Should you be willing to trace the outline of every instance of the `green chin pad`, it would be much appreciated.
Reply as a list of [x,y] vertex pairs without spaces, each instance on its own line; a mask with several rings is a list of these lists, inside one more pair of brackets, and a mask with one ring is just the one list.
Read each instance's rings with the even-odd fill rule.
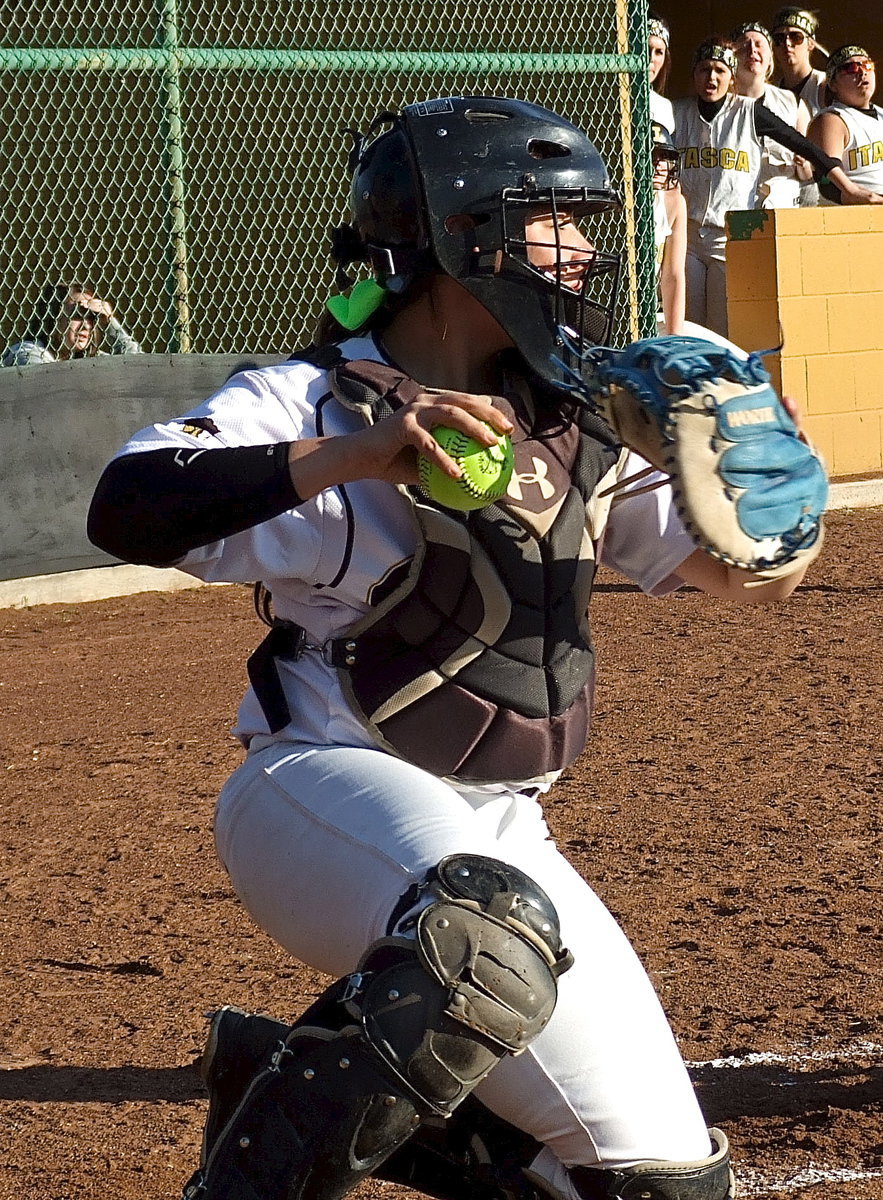
[[359,329],[381,305],[387,293],[374,279],[364,279],[355,284],[348,296],[340,294],[329,297],[325,305],[338,324],[351,331]]

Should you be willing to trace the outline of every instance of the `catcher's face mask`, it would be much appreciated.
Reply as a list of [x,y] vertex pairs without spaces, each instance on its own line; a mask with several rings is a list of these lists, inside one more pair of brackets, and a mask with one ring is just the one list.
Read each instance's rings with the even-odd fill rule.
[[672,190],[676,188],[680,180],[680,156],[676,151],[672,153],[660,147],[655,147],[652,153],[653,175],[653,187],[658,190]]
[[673,141],[670,133],[661,123],[653,121],[651,126],[653,177],[653,186],[658,190],[672,190],[678,185],[680,178],[680,154]]
[[500,207],[502,252],[499,274],[508,271],[517,277],[528,276],[540,293],[541,302],[551,310],[556,327],[566,329],[569,339],[581,346],[605,344],[609,341],[620,272],[620,256],[599,251],[594,244],[588,218],[583,214],[584,196],[561,189],[550,189],[547,202],[504,191]]

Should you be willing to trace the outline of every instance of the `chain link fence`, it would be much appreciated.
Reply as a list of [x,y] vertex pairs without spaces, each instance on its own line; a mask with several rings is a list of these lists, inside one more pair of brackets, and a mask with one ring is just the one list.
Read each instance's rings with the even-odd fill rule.
[[0,119],[6,134],[1,198],[6,266],[0,290],[0,348],[23,337],[42,286],[62,280],[90,282],[146,352],[285,353],[307,341],[333,282],[328,231],[346,217],[346,126],[363,128],[378,111],[435,95],[492,94],[517,96],[552,108],[584,128],[599,146],[627,203],[623,214],[601,218],[598,244],[624,253],[627,269],[617,326],[618,340],[627,340],[656,328],[646,55],[646,0],[601,0],[592,6],[537,0],[492,7],[478,0],[376,0],[372,5],[259,0],[93,0],[88,6],[0,0]]

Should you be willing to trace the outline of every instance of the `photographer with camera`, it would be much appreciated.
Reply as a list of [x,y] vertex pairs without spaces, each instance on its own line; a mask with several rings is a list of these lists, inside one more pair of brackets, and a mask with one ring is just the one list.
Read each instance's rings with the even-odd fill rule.
[[23,339],[9,346],[0,360],[1,366],[22,366],[109,354],[135,354],[143,352],[141,347],[116,318],[111,303],[99,297],[92,285],[75,281],[46,284],[42,290],[35,311]]

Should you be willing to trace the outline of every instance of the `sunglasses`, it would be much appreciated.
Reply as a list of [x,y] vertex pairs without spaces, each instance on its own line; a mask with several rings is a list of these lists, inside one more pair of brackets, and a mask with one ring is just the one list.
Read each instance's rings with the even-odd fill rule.
[[98,318],[98,312],[80,305],[75,304],[71,306],[65,306],[64,312],[67,317],[72,320],[76,320],[96,322]]
[[787,42],[796,46],[803,44],[806,35],[803,32],[795,30],[796,31],[781,31],[773,33],[772,38],[773,43],[778,46],[784,46]]
[[839,74],[852,75],[858,76],[865,73],[869,73],[875,71],[875,63],[869,59],[855,59],[847,62],[837,69]]

